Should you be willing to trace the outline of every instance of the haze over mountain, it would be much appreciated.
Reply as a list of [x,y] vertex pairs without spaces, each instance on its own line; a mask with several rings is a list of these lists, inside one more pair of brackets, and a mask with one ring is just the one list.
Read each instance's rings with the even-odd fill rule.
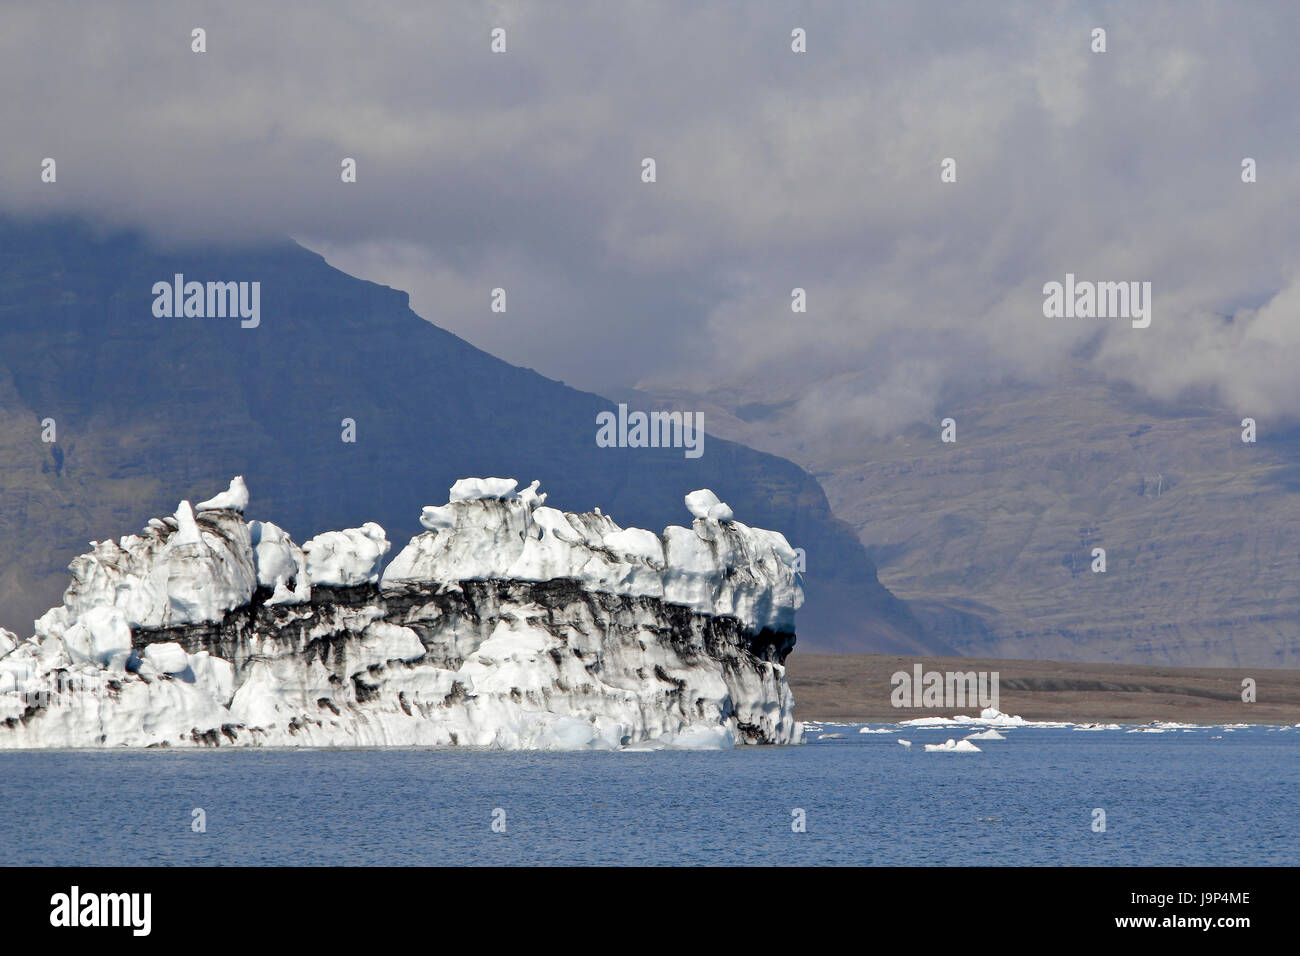
[[[1056,377],[1051,387],[1010,383],[945,393],[939,404],[956,422],[956,443],[941,442],[939,421],[879,438],[868,427],[829,438],[798,428],[797,395],[777,389],[758,402],[736,390],[672,398],[686,407],[702,408],[714,427],[729,437],[798,460],[822,481],[835,511],[854,526],[880,569],[880,579],[969,656],[1212,666],[1296,667],[1300,658],[1300,432],[1292,419],[1259,418],[1256,443],[1243,443],[1241,420],[1249,413],[1211,395],[1161,403],[1130,387],[1105,382],[1078,360],[1043,371]],[[1106,549],[1106,572],[1091,571],[1096,546]],[[943,605],[927,615],[924,601]],[[953,608],[970,615],[954,620]]]
[[[682,448],[603,448],[596,446],[596,416],[612,403],[494,358],[410,312],[405,293],[345,275],[293,242],[159,247],[130,232],[99,235],[82,223],[0,221],[0,625],[29,634],[32,618],[59,601],[69,560],[96,540],[137,532],[152,514],[170,512],[181,498],[202,499],[224,488],[231,474],[244,474],[253,493],[253,515],[270,514],[299,540],[321,530],[378,521],[399,546],[418,531],[421,507],[443,500],[454,479],[473,474],[541,480],[552,504],[574,511],[599,506],[625,524],[659,529],[684,522],[683,494],[707,486],[732,506],[738,521],[779,530],[807,553],[806,604],[798,620],[799,639],[824,648],[893,650],[944,649],[876,579],[874,568],[850,528],[832,515],[817,481],[788,461],[708,436],[701,458],[687,458]],[[239,318],[156,318],[153,285],[178,273],[194,281],[260,281],[262,318],[257,328],[242,329]],[[45,419],[56,421],[57,443],[41,441]],[[356,422],[356,443],[341,441],[345,417]]]

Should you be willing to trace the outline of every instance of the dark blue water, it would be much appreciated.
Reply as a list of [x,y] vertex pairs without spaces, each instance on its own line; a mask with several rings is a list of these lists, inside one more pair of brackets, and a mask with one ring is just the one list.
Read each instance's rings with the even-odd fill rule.
[[[896,744],[897,734],[859,735],[853,727],[845,737],[788,748],[746,748],[728,752],[512,753],[425,750],[52,752],[0,753],[0,865],[299,864],[303,865],[434,864],[1197,864],[1230,865],[1300,864],[1300,730],[1217,730],[1155,734],[1016,729],[1003,741],[980,742],[982,754],[926,754],[920,746],[956,735],[951,731],[906,730],[912,752]],[[807,811],[807,833],[791,832],[793,808]],[[1092,832],[1092,809],[1106,810],[1106,833]],[[191,830],[194,808],[206,813],[206,833]],[[496,808],[505,810],[506,833],[492,832]]]

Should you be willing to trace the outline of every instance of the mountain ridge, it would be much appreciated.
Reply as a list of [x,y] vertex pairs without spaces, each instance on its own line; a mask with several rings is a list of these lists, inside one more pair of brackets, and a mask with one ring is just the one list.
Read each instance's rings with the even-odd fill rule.
[[[677,519],[683,493],[710,486],[755,525],[778,529],[808,554],[800,637],[824,650],[948,650],[876,577],[875,568],[850,527],[832,514],[821,486],[794,463],[707,434],[703,457],[687,460],[680,449],[597,448],[595,415],[614,403],[494,357],[410,311],[409,294],[348,276],[290,239],[249,245],[165,245],[133,232],[102,233],[77,219],[0,222],[0,474],[0,623],[20,632],[57,600],[67,564],[90,540],[146,520],[238,473],[247,475],[260,505],[299,540],[323,529],[378,521],[396,541],[416,532],[419,510],[464,474],[504,475],[526,481],[546,474],[553,501],[568,509],[603,506],[635,525],[661,528]],[[196,280],[261,282],[261,325],[243,330],[238,318],[157,318],[152,314],[153,285],[177,273]],[[42,422],[54,419],[57,441],[41,442]],[[356,442],[342,441],[343,419],[355,421]]]
[[[1251,410],[1230,408],[1208,395],[1187,395],[1180,401],[1152,399],[1133,386],[1110,382],[1080,358],[1054,369],[1046,383],[1007,382],[943,394],[934,422],[880,434],[820,436],[790,416],[798,412],[777,387],[757,415],[745,393],[661,394],[659,405],[703,407],[716,429],[729,437],[797,460],[820,480],[836,513],[854,526],[886,583],[927,627],[949,636],[962,656],[1163,666],[1295,668],[1300,662],[1300,481],[1300,432],[1291,420],[1260,416],[1256,443],[1242,442],[1243,420]],[[947,415],[958,422],[956,443],[941,442],[938,421]],[[1106,570],[1093,573],[1094,548],[1105,548]]]

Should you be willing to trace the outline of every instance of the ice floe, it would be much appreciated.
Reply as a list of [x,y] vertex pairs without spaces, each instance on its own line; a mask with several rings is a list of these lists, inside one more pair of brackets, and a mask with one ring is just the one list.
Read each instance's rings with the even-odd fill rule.
[[924,744],[925,752],[943,752],[980,753],[981,749],[967,739],[957,740],[950,738],[942,744]]

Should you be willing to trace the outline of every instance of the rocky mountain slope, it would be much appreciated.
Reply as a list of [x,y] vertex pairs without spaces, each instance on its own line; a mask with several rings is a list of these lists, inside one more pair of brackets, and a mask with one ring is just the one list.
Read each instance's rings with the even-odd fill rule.
[[[326,528],[355,527],[373,519],[397,537],[412,534],[426,488],[447,486],[464,473],[547,475],[554,495],[579,507],[602,506],[643,527],[662,527],[675,519],[684,492],[710,486],[755,524],[778,529],[806,554],[804,640],[825,649],[945,652],[907,608],[878,582],[874,566],[851,528],[832,513],[819,483],[793,463],[708,435],[700,458],[686,457],[682,448],[598,447],[596,417],[612,403],[493,358],[411,312],[405,293],[349,277],[292,242],[233,247],[220,245],[157,247],[138,235],[102,234],[81,223],[0,221],[0,624],[20,633],[59,597],[69,561],[106,528],[138,526],[182,498],[242,472],[269,513],[300,541]],[[260,282],[260,324],[244,329],[238,317],[156,317],[153,286],[178,274],[191,282]],[[53,422],[57,441],[45,442],[46,422]],[[347,419],[356,441],[344,441]]]
[[[1256,444],[1243,444],[1241,421],[1251,410],[1222,408],[1211,400],[1166,405],[1092,377],[1081,364],[1061,369],[1052,385],[1006,385],[944,400],[944,413],[957,421],[957,442],[941,443],[939,422],[884,439],[863,432],[821,438],[793,419],[797,394],[779,395],[757,405],[736,392],[669,399],[702,408],[723,435],[797,460],[821,479],[835,512],[853,525],[879,567],[881,579],[957,650],[969,656],[1197,666],[1297,667],[1300,657],[1300,435],[1285,423],[1260,420]],[[1094,547],[1106,549],[1106,572],[1092,572]]]

